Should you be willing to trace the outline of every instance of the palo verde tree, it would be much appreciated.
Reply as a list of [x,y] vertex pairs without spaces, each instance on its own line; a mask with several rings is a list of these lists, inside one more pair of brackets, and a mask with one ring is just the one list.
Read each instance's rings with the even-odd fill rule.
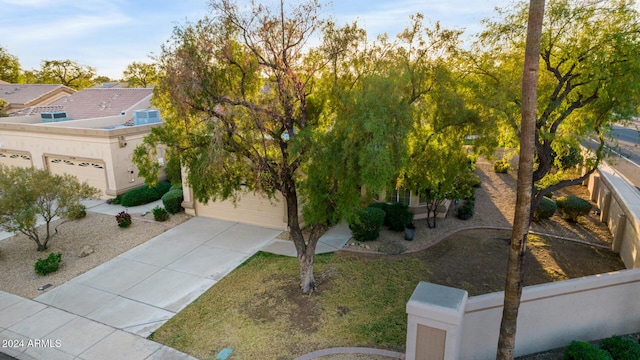
[[[84,183],[79,182],[76,177],[69,175],[52,175],[46,170],[31,168],[9,167],[0,163],[0,228],[13,233],[22,233],[37,244],[37,251],[43,251],[47,249],[49,241],[58,234],[58,228],[65,220],[52,229],[52,221],[56,218],[72,220],[74,212],[81,206],[80,200],[87,198],[95,197],[99,194],[99,190]],[[38,219],[44,220],[44,231],[39,230]]]
[[[542,196],[563,187],[580,183],[595,170],[605,154],[603,148],[612,123],[637,115],[637,101],[640,89],[640,18],[633,1],[623,0],[606,1],[588,0],[571,1],[565,0],[553,0],[548,2],[545,12],[540,51],[541,68],[539,75],[536,123],[534,182],[542,185],[535,193],[532,206],[536,206]],[[520,121],[522,100],[519,88],[522,77],[521,66],[523,59],[527,21],[527,4],[520,1],[519,6],[499,10],[500,19],[496,21],[485,21],[486,29],[480,36],[467,62],[471,76],[475,81],[476,98],[482,109],[482,113],[496,121],[496,127],[506,139],[516,144],[521,131]],[[590,137],[596,139],[600,146],[584,158],[572,161],[586,166],[586,173],[567,171],[566,160],[579,153],[580,143]]]

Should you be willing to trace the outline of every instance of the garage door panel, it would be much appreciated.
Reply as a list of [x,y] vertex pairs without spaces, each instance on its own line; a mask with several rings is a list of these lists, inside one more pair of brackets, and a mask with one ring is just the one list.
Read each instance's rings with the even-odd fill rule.
[[68,174],[76,176],[80,182],[86,182],[91,186],[98,188],[104,192],[107,187],[106,173],[104,163],[99,161],[85,160],[81,160],[59,157],[47,157],[47,165],[50,173],[56,175]]
[[281,196],[272,201],[263,195],[251,193],[243,194],[234,206],[233,201],[222,201],[210,202],[206,205],[196,201],[195,207],[197,216],[201,216],[267,227],[280,229],[284,229],[286,225],[285,215],[286,206]]
[[31,157],[29,153],[9,151],[0,152],[0,163],[9,166],[13,166],[25,168],[29,168],[32,167],[32,162]]

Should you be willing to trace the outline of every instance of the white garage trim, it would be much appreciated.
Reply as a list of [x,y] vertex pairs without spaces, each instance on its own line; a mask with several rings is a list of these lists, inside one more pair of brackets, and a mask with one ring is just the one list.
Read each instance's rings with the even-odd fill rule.
[[1,150],[0,153],[0,163],[4,164],[4,165],[20,167],[24,168],[28,168],[32,167],[32,159],[30,153],[26,152],[19,151]]
[[80,182],[86,182],[91,186],[98,188],[104,193],[107,188],[107,178],[105,165],[103,161],[92,159],[80,159],[68,157],[52,156],[46,156],[46,165],[51,175],[57,175],[68,174],[76,176]]

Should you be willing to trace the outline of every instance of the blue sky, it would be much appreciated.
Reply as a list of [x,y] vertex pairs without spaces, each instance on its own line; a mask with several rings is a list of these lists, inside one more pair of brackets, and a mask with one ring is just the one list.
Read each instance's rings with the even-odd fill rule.
[[[119,79],[127,65],[134,61],[150,62],[149,55],[159,53],[160,47],[170,36],[175,26],[198,20],[209,13],[208,0],[0,0],[0,46],[19,58],[22,69],[38,69],[42,60],[57,60],[68,59],[97,68],[97,74]],[[480,30],[480,20],[495,15],[494,7],[509,4],[508,0],[335,0],[323,8],[324,17],[333,17],[339,25],[357,21],[372,37],[385,32],[393,37],[408,25],[409,15],[420,12],[433,21],[439,21],[446,27],[465,28],[469,34]],[[236,0],[241,4],[249,0]]]

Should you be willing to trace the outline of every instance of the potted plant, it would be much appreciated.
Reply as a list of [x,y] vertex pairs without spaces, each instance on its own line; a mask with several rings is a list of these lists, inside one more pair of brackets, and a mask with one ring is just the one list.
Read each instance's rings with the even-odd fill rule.
[[407,221],[405,227],[405,240],[411,241],[414,237],[415,233],[415,226],[413,222],[414,213],[410,212],[409,211],[409,215],[407,217]]

